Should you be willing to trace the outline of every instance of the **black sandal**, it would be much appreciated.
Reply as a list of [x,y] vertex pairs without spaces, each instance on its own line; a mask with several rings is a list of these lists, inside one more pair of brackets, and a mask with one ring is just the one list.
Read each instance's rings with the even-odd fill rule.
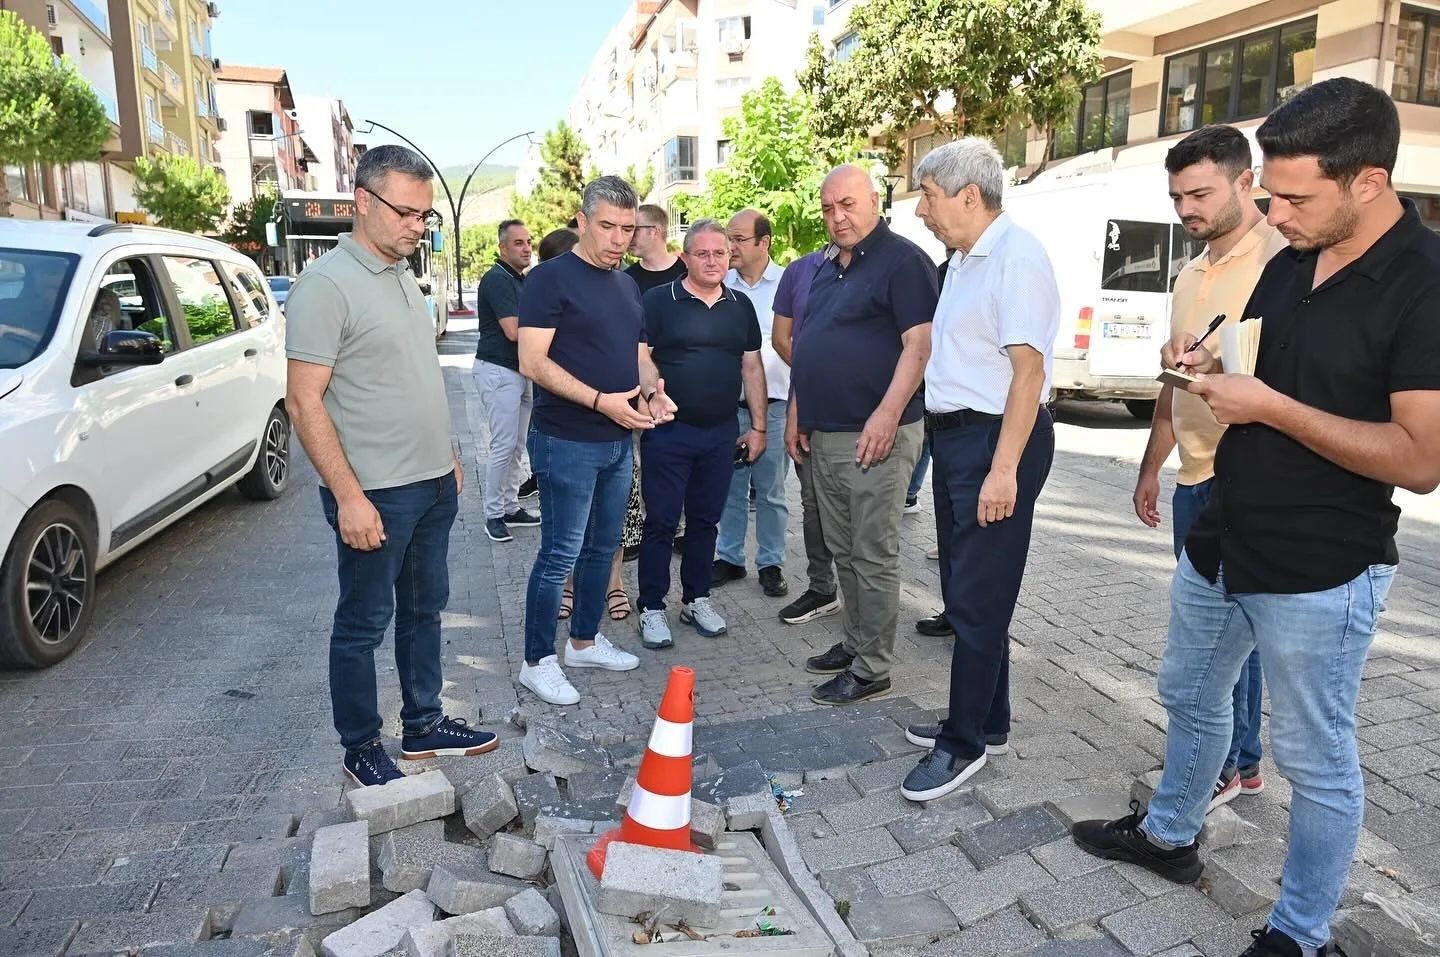
[[628,596],[623,588],[613,589],[607,593],[607,609],[610,619],[614,621],[621,621],[629,617],[631,611]]
[[558,615],[558,620],[565,620],[571,617],[573,610],[574,599],[573,586],[568,583],[564,588]]

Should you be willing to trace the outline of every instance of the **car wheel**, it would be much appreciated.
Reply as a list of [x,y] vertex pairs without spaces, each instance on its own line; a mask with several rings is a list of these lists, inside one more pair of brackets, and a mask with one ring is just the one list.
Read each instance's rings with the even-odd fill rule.
[[274,500],[282,495],[288,482],[289,474],[290,423],[285,412],[278,406],[272,409],[266,423],[259,453],[251,470],[240,481],[237,486],[242,495],[253,500]]
[[1144,400],[1133,399],[1124,401],[1124,405],[1133,417],[1147,421],[1153,418],[1156,406],[1156,400]]
[[54,498],[37,505],[19,525],[0,570],[0,666],[42,668],[56,664],[73,652],[83,638],[92,614],[95,596],[96,551],[95,534],[88,521],[71,504]]

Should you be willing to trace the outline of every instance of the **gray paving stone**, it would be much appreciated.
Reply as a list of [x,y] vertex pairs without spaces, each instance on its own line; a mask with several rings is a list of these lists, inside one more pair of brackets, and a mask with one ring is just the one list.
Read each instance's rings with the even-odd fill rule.
[[1015,956],[1017,957],[1131,957],[1128,951],[1109,938],[1081,940],[1050,940]]
[[79,928],[79,922],[74,920],[50,921],[23,921],[12,927],[0,927],[0,953],[17,957],[60,957]]
[[1002,860],[983,871],[973,871],[938,889],[938,896],[954,913],[962,927],[972,926],[984,918],[1015,903],[1020,896],[1028,892],[1053,885],[1056,880],[1047,871],[1027,855],[1016,855]]
[[1053,876],[1058,880],[1066,880],[1108,866],[1110,862],[1089,854],[1080,849],[1069,836],[1031,849],[1031,856]]
[[184,878],[200,878],[219,873],[228,855],[229,848],[207,847],[114,856],[109,868],[100,879],[101,883],[114,884]]
[[723,883],[723,864],[719,857],[617,842],[610,844],[600,883],[596,907],[602,913],[625,917],[645,912],[664,912],[697,927],[713,927],[720,917],[720,900]]
[[[567,780],[567,793],[572,799],[583,800],[609,799],[617,795],[631,776],[627,769],[611,768],[603,771],[588,772],[572,775]],[[713,773],[718,773],[718,766]]]
[[26,921],[92,918],[110,914],[142,912],[153,891],[153,882],[133,882],[124,884],[85,886],[53,889],[35,896],[26,907],[22,916]]
[[455,792],[441,771],[429,771],[418,775],[413,775],[382,785],[353,789],[345,794],[351,818],[368,820],[372,835],[447,816],[455,811]]
[[534,821],[545,805],[559,805],[563,800],[553,775],[547,772],[530,775],[516,780],[512,783],[513,793],[524,827],[528,831],[533,829]]
[[974,790],[975,797],[993,816],[1002,817],[1048,802],[1053,804],[1087,794],[1091,789],[1091,783],[1057,777],[1044,779],[1017,778],[1006,775],[978,782]]
[[528,885],[514,878],[490,872],[485,864],[471,867],[442,864],[434,868],[426,891],[427,895],[442,911],[454,915],[466,914],[500,907],[508,900]]
[[358,821],[322,827],[314,834],[308,881],[308,896],[310,911],[315,915],[337,911],[352,907],[367,907],[370,901],[370,874],[368,821]]
[[161,882],[151,901],[151,908],[169,909],[195,903],[217,906],[270,898],[280,893],[280,877],[278,865],[262,870],[246,871],[234,870],[198,878],[166,880]]
[[383,886],[387,889],[401,894],[424,888],[430,880],[431,872],[435,866],[445,864],[461,867],[476,866],[485,860],[484,852],[476,847],[446,841],[444,823],[440,821],[429,821],[385,833],[381,836],[377,862],[383,873]]
[[1017,906],[1012,906],[995,913],[957,935],[936,945],[939,953],[977,957],[990,957],[1022,951],[1045,942],[1045,935],[1031,924]]
[[1103,917],[1147,900],[1146,896],[1112,869],[1105,868],[1064,882],[1024,894],[1019,900],[1020,906],[1030,918],[1051,935],[1057,935],[1074,925],[1096,923]]
[[1366,821],[1367,828],[1402,851],[1422,846],[1440,843],[1440,807],[1423,807],[1385,817],[1370,816]]
[[849,781],[865,796],[879,791],[898,789],[905,777],[916,765],[918,759],[910,754],[901,757],[860,766],[849,771]]
[[1219,906],[1198,891],[1187,891],[1160,897],[1104,918],[1101,922],[1102,927],[1133,953],[1145,957],[1177,945],[1227,922],[1229,918]]
[[560,931],[560,918],[545,896],[533,888],[529,888],[506,901],[502,908],[517,933],[522,936],[534,936],[545,937],[558,935]]
[[493,751],[470,757],[441,757],[433,760],[433,766],[444,772],[454,787],[458,801],[477,782],[497,773],[508,783],[512,784],[529,773],[524,760],[522,739],[518,737],[501,739],[500,745]]
[[890,947],[923,942],[938,934],[945,934],[955,930],[958,925],[952,912],[934,897],[926,894],[916,894],[903,897],[893,897],[852,902],[846,922],[858,940],[868,945]]
[[[1272,866],[1266,858],[1272,856],[1251,854],[1250,846],[1225,849],[1210,854],[1206,863],[1205,876],[1208,882],[1210,897],[1231,915],[1237,917],[1269,906],[1278,898],[1280,891],[1279,878],[1280,870]],[[1283,859],[1284,846],[1277,841],[1268,844],[1277,845]]]
[[1253,943],[1252,931],[1266,927],[1269,912],[1268,908],[1221,925],[1194,937],[1191,943],[1206,957],[1233,957],[1241,953]]
[[1245,844],[1261,839],[1265,835],[1260,828],[1245,821],[1230,807],[1223,805],[1207,813],[1198,841],[1204,846],[1213,851]]
[[483,841],[507,825],[519,815],[512,785],[496,773],[475,782],[460,799],[464,822],[471,832]]
[[845,901],[850,902],[862,899],[880,897],[880,893],[865,867],[852,867],[821,872],[818,877],[819,882],[824,891],[835,902]]
[[974,870],[973,866],[960,849],[952,845],[944,844],[918,853],[870,867],[867,873],[884,897],[898,897],[939,888]]
[[458,916],[409,929],[401,945],[407,957],[449,957],[453,947],[453,939],[459,934],[507,937],[516,934],[503,908],[498,907],[484,911]]
[[921,815],[922,807],[903,798],[898,790],[886,790],[872,793],[857,801],[824,807],[820,811],[823,818],[837,832],[853,831],[888,823],[902,818]]
[[321,951],[324,957],[377,957],[401,943],[406,933],[411,927],[429,924],[434,918],[434,905],[422,891],[413,891],[323,938]]
[[1004,857],[1021,852],[1056,839],[1068,833],[1068,829],[1047,808],[1035,807],[1016,812],[1006,817],[977,825],[961,832],[955,839],[955,843],[962,848],[977,866],[983,868]]
[[536,819],[534,824],[533,841],[548,851],[553,850],[556,837],[562,834],[588,834],[593,832],[595,822],[591,820],[581,820],[565,817],[552,816],[542,812]]
[[808,772],[800,790],[804,792],[792,801],[792,813],[816,810],[826,806],[854,801],[860,798],[861,794],[849,781],[843,771],[837,775],[825,778],[811,777]]
[[243,903],[231,923],[231,936],[260,936],[292,930],[305,930],[316,927],[338,927],[355,920],[363,914],[363,909],[357,907],[320,915],[310,914],[308,900],[294,895],[286,895]]
[[723,838],[727,824],[727,818],[724,809],[705,801],[692,798],[691,805],[691,840],[702,848],[715,849]]
[[559,938],[523,937],[487,937],[461,934],[454,939],[454,957],[561,957],[561,947]]
[[560,778],[582,773],[608,770],[611,765],[610,755],[602,748],[573,733],[545,725],[533,725],[527,729],[523,744],[523,752],[526,765],[535,772],[549,772]]
[[1376,864],[1386,872],[1394,874],[1396,880],[1412,892],[1440,886],[1440,845],[1430,845],[1381,858]]
[[546,860],[546,849],[521,837],[508,834],[498,834],[493,837],[489,852],[489,867],[493,873],[506,875],[523,880],[533,880],[543,872]]
[[145,947],[139,952],[139,957],[315,957],[314,949],[302,934],[286,935],[284,939],[220,939],[191,944],[164,944]]
[[302,815],[297,828],[296,835],[302,837],[313,835],[317,831],[324,827],[347,822],[348,816],[346,807],[339,807],[320,810],[307,811]]
[[940,844],[949,843],[961,830],[992,819],[987,810],[970,795],[962,794],[926,805],[923,810],[890,822],[885,826],[907,854],[913,854]]
[[1394,914],[1369,904],[1339,912],[1332,921],[1332,934],[1348,957],[1432,957],[1436,952],[1436,942],[1440,940],[1440,911],[1414,902],[1394,907]]
[[180,910],[150,913],[113,914],[93,917],[83,921],[79,931],[70,942],[67,953],[79,955],[139,948],[152,944],[170,943],[183,944],[195,943],[207,937],[209,930],[208,908],[192,906]]
[[837,834],[822,840],[806,839],[804,835],[797,835],[802,854],[813,871],[825,871],[861,865],[878,863],[900,857],[905,853],[888,831],[882,828],[872,828],[860,832]]
[[1114,820],[1130,814],[1129,795],[1106,793],[1082,793],[1074,796],[1051,802],[1053,813],[1069,828],[1078,822],[1092,820]]

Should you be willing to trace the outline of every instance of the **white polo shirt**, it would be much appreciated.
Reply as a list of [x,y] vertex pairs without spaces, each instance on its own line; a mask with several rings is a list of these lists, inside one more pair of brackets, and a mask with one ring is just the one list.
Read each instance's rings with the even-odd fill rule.
[[746,282],[737,269],[730,269],[723,282],[730,288],[744,293],[754,305],[762,333],[762,357],[765,370],[768,398],[782,400],[788,399],[790,368],[779,356],[773,347],[772,334],[774,313],[773,304],[784,269],[772,260],[768,264],[759,281],[753,286]]
[[925,375],[925,404],[928,412],[946,412],[964,409],[993,414],[1003,413],[1013,374],[1007,347],[1024,343],[1043,355],[1045,375],[1041,401],[1048,398],[1052,378],[1053,348],[1060,326],[1060,300],[1050,259],[1037,238],[1003,213],[988,226],[968,255],[958,251],[951,257],[932,326],[932,351]]

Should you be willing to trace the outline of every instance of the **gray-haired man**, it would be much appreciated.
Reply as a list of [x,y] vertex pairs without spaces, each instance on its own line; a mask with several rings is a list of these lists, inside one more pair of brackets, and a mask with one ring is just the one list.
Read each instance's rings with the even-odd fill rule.
[[1046,480],[1054,454],[1053,424],[1040,403],[1048,396],[1054,344],[1061,316],[1058,290],[1047,254],[1034,236],[1012,223],[1001,207],[1004,180],[1003,159],[988,140],[972,137],[933,149],[916,169],[923,193],[916,213],[947,248],[955,248],[932,324],[932,349],[925,377],[925,419],[932,446],[934,493],[944,616],[955,632],[948,718],[939,726],[911,726],[909,739],[934,747],[905,778],[900,793],[912,801],[929,801],[950,793],[985,765],[987,754],[1007,752],[1010,723],[1008,630],[1025,570],[1036,500]]
[[322,511],[336,533],[340,593],[330,643],[330,686],[335,726],[345,749],[344,770],[358,785],[381,785],[402,776],[381,744],[374,653],[394,617],[396,671],[402,690],[403,758],[478,754],[496,747],[497,737],[443,715],[440,614],[449,597],[447,553],[464,474],[450,443],[451,422],[428,309],[408,263],[434,213],[431,166],[414,151],[387,144],[367,151],[356,170],[354,231],[340,235],[337,247],[313,263],[296,283],[287,304],[288,387],[286,404],[297,434],[320,475]]

